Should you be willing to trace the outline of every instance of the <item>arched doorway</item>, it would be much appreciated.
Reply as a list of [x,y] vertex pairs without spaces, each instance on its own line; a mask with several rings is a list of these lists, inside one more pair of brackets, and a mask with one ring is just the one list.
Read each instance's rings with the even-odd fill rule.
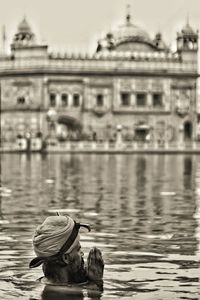
[[190,141],[192,138],[192,123],[190,121],[186,121],[184,124],[184,140],[186,141]]
[[79,120],[75,118],[68,115],[61,115],[57,117],[57,122],[60,126],[56,128],[59,129],[57,133],[57,137],[58,137],[60,141],[68,139],[69,140],[79,140],[81,136],[82,129],[82,125]]
[[140,122],[136,124],[134,129],[135,135],[134,139],[137,141],[143,142],[147,140],[147,137],[149,133],[150,128],[149,125],[144,122]]

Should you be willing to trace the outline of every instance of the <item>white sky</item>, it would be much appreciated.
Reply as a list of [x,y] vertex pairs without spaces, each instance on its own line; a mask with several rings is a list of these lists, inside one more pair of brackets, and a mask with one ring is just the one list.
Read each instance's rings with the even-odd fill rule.
[[[0,0],[0,27],[6,26],[7,45],[9,44],[16,30],[19,23],[25,14],[34,32],[40,41],[44,41],[50,46],[52,50],[84,52],[94,51],[96,47],[96,41],[106,32],[113,28],[114,26],[123,22],[125,16],[127,3],[131,5],[132,22],[140,26],[149,33],[153,39],[155,33],[159,30],[163,33],[163,38],[168,45],[173,44],[175,40],[177,31],[181,29],[186,22],[187,16],[189,14],[190,23],[194,29],[200,29],[200,0]],[[0,36],[0,47],[2,44],[2,39]]]

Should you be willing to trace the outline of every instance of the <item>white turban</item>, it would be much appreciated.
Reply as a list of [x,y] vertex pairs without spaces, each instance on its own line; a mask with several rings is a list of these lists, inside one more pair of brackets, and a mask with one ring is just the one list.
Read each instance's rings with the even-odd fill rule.
[[[66,241],[67,241],[71,234],[75,223],[73,219],[68,216],[51,216],[46,218],[42,225],[38,226],[35,232],[33,239],[33,244],[34,250],[37,256],[44,257],[48,257],[57,254]],[[69,249],[65,253],[70,253],[78,243],[80,240],[80,236],[79,233]]]

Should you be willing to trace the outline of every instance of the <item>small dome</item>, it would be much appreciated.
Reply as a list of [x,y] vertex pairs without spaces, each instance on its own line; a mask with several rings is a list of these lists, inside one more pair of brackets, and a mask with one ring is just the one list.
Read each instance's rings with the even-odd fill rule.
[[188,17],[186,24],[181,31],[181,33],[182,35],[195,36],[199,33],[197,32],[195,32],[195,31],[191,26],[189,23],[189,19]]
[[29,24],[28,23],[25,17],[23,19],[18,26],[18,32],[23,33],[31,33],[32,31]]
[[182,30],[182,33],[185,34],[195,34],[194,30],[193,29],[189,24],[188,22]]
[[35,36],[30,27],[25,17],[24,17],[22,21],[19,24],[17,29],[17,33],[14,35],[13,40],[12,46],[13,48],[27,46],[25,47],[35,45],[36,41],[35,40]]
[[157,32],[155,36],[155,39],[153,41],[158,50],[168,51],[169,50],[162,38],[162,36],[161,32]]

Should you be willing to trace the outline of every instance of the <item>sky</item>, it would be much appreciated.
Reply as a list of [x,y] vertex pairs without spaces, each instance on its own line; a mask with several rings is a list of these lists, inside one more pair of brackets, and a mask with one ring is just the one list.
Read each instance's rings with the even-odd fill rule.
[[[187,16],[189,16],[189,21],[194,29],[200,29],[200,0],[0,0],[0,28],[6,27],[6,38],[7,49],[17,29],[18,24],[25,16],[37,38],[38,41],[48,44],[52,51],[71,52],[94,52],[96,48],[97,40],[102,37],[105,33],[123,23],[125,18],[127,5],[130,5],[130,10],[132,18],[132,23],[139,26],[146,31],[153,38],[156,32],[162,32],[164,41],[173,47],[176,37],[176,32],[180,30],[186,24]],[[2,47],[2,34],[0,34],[0,47]]]

